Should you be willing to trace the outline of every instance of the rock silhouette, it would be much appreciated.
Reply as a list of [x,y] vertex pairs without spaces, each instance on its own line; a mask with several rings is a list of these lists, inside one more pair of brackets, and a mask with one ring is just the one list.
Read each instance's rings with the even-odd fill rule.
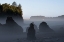
[[[32,22],[34,26],[35,32],[38,32],[38,28],[37,27],[34,23],[35,22]],[[28,31],[29,27],[27,27],[26,32]]]
[[40,22],[39,28],[39,32],[53,32],[53,30],[48,26],[46,22],[42,22],[41,24]]
[[13,34],[19,34],[23,33],[23,31],[22,27],[17,24],[12,18],[13,17],[7,17],[6,22],[6,24],[2,25],[5,27],[3,27],[5,31],[10,33]]
[[34,25],[35,24],[31,23],[29,29],[28,27],[27,39],[30,40],[35,40],[36,39],[35,32]]

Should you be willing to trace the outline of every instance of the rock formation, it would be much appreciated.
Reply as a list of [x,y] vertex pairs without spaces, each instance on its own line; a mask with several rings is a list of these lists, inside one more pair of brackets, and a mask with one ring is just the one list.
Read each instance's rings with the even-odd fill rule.
[[[35,22],[32,22],[34,26],[35,32],[38,32],[38,28],[37,27],[34,23]],[[29,27],[27,27],[26,32],[28,31]]]
[[48,26],[46,22],[42,22],[41,24],[40,22],[39,28],[39,32],[53,32],[53,30]]
[[[5,19],[9,16],[10,16],[14,18],[14,20],[17,22],[18,21],[18,24],[19,24],[19,22],[21,22],[21,24],[23,24],[23,16],[22,16],[23,14],[22,8],[21,5],[20,6],[18,5],[18,6],[15,6],[15,5],[14,6],[7,3],[4,3],[4,4],[0,4],[0,18]],[[16,3],[16,2],[15,2]],[[4,7],[5,6],[5,7]],[[10,8],[9,8],[10,7]],[[18,20],[19,20],[19,21]]]
[[36,39],[35,32],[34,26],[33,23],[31,23],[29,29],[28,28],[27,39],[30,40],[35,40]]
[[4,24],[4,29],[5,27],[4,31],[5,29],[8,33],[15,34],[19,34],[23,33],[23,31],[22,27],[17,24],[12,18],[13,17],[7,17],[6,22],[6,24]]

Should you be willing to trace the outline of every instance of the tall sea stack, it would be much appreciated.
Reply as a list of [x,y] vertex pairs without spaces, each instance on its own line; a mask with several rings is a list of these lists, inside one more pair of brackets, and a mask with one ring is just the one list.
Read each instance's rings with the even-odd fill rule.
[[36,35],[35,31],[33,22],[32,24],[31,22],[29,29],[28,27],[27,38],[29,40],[35,40],[36,38],[35,33]]

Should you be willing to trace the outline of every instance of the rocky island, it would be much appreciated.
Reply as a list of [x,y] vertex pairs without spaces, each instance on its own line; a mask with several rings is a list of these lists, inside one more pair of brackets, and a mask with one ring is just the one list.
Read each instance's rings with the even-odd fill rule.
[[[12,5],[6,3],[2,4],[0,4],[0,18],[2,22],[5,18],[10,17],[12,17],[15,21],[20,22],[21,22],[21,25],[23,23],[23,19],[22,14],[23,16],[22,11],[21,4],[17,5],[16,2],[13,2]],[[3,19],[3,20],[2,21],[2,19]]]

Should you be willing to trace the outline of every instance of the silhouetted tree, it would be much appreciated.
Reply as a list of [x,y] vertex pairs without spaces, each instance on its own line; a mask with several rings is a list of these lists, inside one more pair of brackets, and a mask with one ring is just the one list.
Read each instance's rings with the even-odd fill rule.
[[19,4],[18,7],[21,8],[21,4]]
[[[0,5],[0,12],[1,13],[2,13],[3,9],[2,5]],[[1,16],[1,14],[0,13],[0,16]]]
[[1,6],[1,2],[0,4]]
[[21,7],[20,3],[18,7],[16,3],[17,2],[13,2],[12,5],[5,3],[0,5],[0,17],[3,13],[3,17],[4,15],[8,16],[6,15],[12,16],[10,15],[15,16],[20,16],[23,20],[22,13],[22,9],[19,7]]
[[17,3],[15,1],[12,3],[12,7],[13,6],[17,7]]
[[35,24],[31,23],[29,29],[28,28],[27,39],[30,40],[35,40],[36,39],[35,32],[34,25]]

